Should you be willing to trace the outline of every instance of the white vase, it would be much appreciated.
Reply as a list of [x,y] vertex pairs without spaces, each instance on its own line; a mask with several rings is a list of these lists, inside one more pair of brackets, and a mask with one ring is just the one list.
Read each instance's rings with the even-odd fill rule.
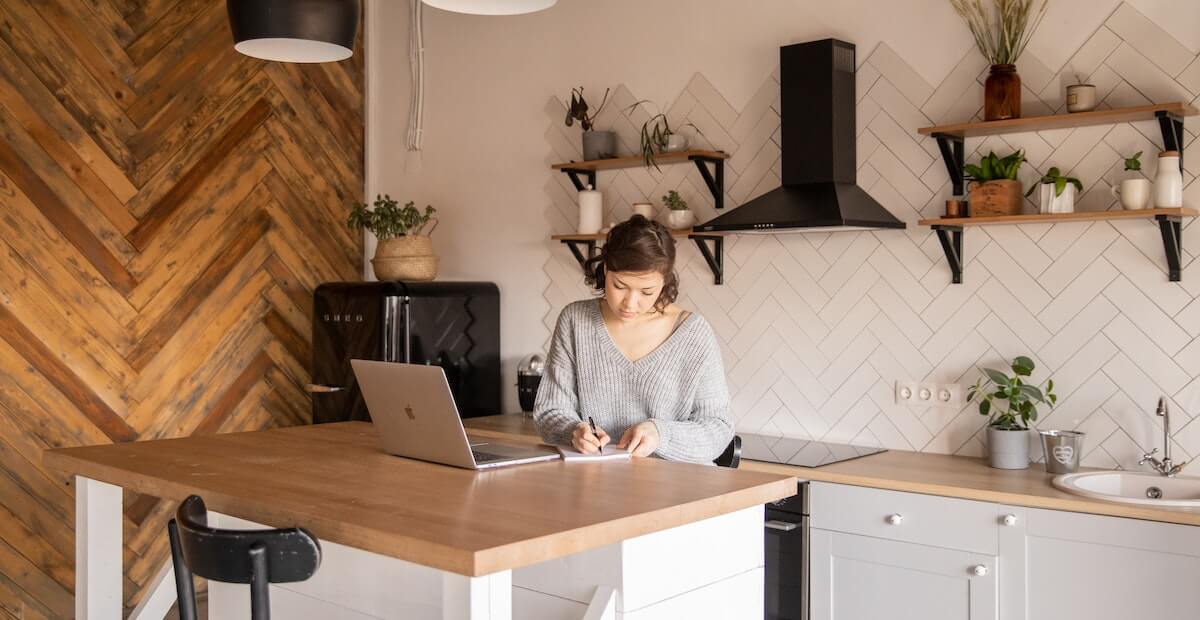
[[1151,187],[1149,179],[1139,178],[1123,180],[1118,187],[1111,187],[1112,195],[1119,199],[1124,209],[1129,210],[1139,210],[1148,207]]
[[1182,207],[1182,191],[1183,181],[1179,163],[1179,153],[1175,151],[1164,151],[1158,155],[1157,170],[1154,187],[1154,206],[1158,208],[1169,208]]
[[695,215],[690,209],[680,210],[669,209],[667,212],[666,223],[669,228],[674,229],[684,229],[689,228],[695,223]]
[[1040,198],[1040,213],[1070,213],[1074,211],[1074,205],[1076,190],[1073,184],[1067,183],[1063,190],[1061,195],[1055,196],[1055,185],[1052,183],[1044,183],[1039,186]]
[[595,190],[588,184],[585,189],[578,192],[579,210],[579,218],[577,230],[578,234],[597,234],[603,226],[603,207],[602,192]]

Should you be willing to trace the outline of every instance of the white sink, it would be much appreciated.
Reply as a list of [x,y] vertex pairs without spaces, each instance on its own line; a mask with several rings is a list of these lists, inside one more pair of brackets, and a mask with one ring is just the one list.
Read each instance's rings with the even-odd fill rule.
[[1200,478],[1182,476],[1169,478],[1153,473],[1121,471],[1097,471],[1060,475],[1053,479],[1053,485],[1062,490],[1087,497],[1123,503],[1164,507],[1200,507]]

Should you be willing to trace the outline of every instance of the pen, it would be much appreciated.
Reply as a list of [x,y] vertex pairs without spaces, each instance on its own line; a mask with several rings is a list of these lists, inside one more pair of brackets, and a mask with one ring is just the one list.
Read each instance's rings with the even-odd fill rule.
[[[593,419],[591,416],[588,416],[588,421],[592,431],[593,435],[599,443],[600,439]],[[599,451],[602,455],[603,449],[602,444],[599,448]]]

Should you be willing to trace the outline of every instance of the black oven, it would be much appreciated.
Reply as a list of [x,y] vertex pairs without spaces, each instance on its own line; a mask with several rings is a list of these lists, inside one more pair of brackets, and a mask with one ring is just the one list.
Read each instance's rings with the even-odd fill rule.
[[796,495],[765,505],[765,620],[809,620],[809,574],[808,482],[801,482]]

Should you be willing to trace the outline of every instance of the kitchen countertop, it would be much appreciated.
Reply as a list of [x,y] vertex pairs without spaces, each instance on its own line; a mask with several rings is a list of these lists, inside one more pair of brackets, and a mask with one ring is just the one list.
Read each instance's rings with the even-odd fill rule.
[[[1079,496],[1058,490],[1050,482],[1053,477],[1038,463],[1025,470],[1001,470],[988,467],[984,459],[949,455],[890,450],[883,453],[815,468],[809,468],[743,460],[739,469],[791,475],[803,480],[828,482],[1029,507],[1122,517],[1200,526],[1200,509],[1164,508],[1116,503]],[[502,415],[465,420],[469,432],[484,436],[505,437],[524,442],[540,442],[531,418],[521,415]]]
[[391,456],[382,451],[371,423],[345,422],[249,432],[51,450],[44,452],[44,462],[55,469],[175,501],[197,493],[211,510],[276,527],[300,525],[312,531],[318,538],[463,575],[476,576],[531,565],[767,503],[796,493],[793,475],[741,470],[715,476],[709,467],[647,459],[613,463],[542,462],[478,472]]

